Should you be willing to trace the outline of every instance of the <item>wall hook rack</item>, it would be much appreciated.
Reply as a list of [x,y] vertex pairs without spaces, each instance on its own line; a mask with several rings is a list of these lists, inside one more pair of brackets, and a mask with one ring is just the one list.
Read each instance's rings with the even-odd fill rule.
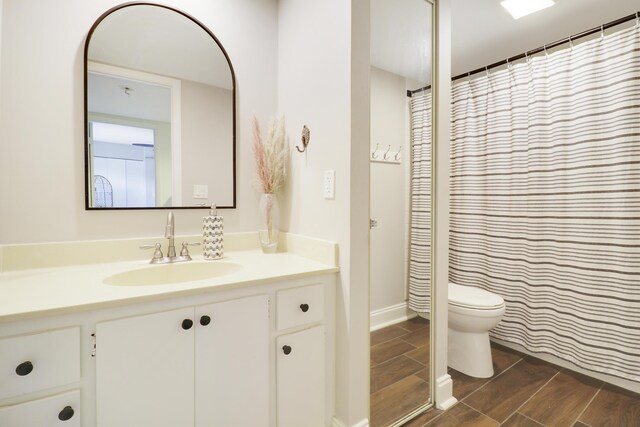
[[376,163],[385,163],[400,164],[402,155],[402,146],[399,146],[397,151],[392,152],[391,147],[393,147],[389,144],[387,148],[383,153],[380,149],[380,144],[376,144],[375,148],[371,150],[371,156],[370,161]]
[[303,148],[302,149],[298,146],[296,146],[297,151],[301,153],[305,152],[309,143],[310,139],[310,131],[306,125],[304,125],[302,130],[302,134],[301,139]]

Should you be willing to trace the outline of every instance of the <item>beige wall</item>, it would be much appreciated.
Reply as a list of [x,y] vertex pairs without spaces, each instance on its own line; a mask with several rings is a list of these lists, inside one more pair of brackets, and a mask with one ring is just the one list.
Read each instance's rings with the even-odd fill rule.
[[[181,87],[182,115],[181,113],[182,205],[189,206],[216,203],[220,205],[230,205],[232,201],[232,187],[231,183],[233,175],[232,163],[233,153],[230,142],[233,137],[232,120],[233,92],[228,90],[186,80],[182,80]],[[208,185],[208,199],[193,199],[193,184]]]
[[[368,211],[369,207],[368,132],[369,5],[367,0],[345,1],[279,0],[279,109],[286,115],[288,132],[292,148],[291,174],[282,210],[284,227],[293,232],[337,241],[340,246],[340,270],[337,304],[336,416],[349,427],[368,418]],[[322,189],[324,170],[335,170],[336,181],[335,200],[324,200]],[[307,124],[311,135],[307,152],[301,155],[292,147],[299,143],[302,126]]]
[[[405,303],[406,290],[406,265],[405,261],[407,225],[405,204],[407,199],[406,186],[407,177],[405,171],[409,166],[409,157],[402,154],[401,164],[372,162],[370,166],[371,170],[371,217],[378,221],[378,228],[371,231],[371,312]],[[390,144],[392,153],[397,152],[400,147],[406,147],[408,129],[406,85],[405,78],[377,68],[371,67],[371,147],[372,151],[379,144],[379,153],[384,153]]]
[[[0,244],[152,236],[162,236],[166,212],[137,210],[124,212],[88,211],[84,210],[83,111],[83,51],[86,34],[95,20],[105,11],[122,2],[118,0],[64,0],[53,2],[34,0],[4,0],[2,4],[1,98],[0,107]],[[258,194],[252,189],[253,172],[250,118],[253,113],[264,118],[277,110],[277,0],[236,0],[232,2],[190,1],[166,0],[163,4],[172,5],[192,15],[211,29],[225,47],[233,63],[237,78],[238,186],[238,210],[223,210],[226,231],[256,230]],[[200,234],[203,210],[181,210],[175,213],[178,234]]]

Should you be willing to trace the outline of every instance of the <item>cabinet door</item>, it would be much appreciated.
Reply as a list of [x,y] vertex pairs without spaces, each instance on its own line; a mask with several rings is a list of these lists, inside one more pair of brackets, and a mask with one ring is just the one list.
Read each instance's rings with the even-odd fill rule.
[[277,372],[277,407],[278,427],[319,427],[325,425],[324,415],[325,411],[325,391],[324,326],[317,326],[300,332],[279,336],[276,343]]
[[130,427],[150,426],[159,427],[194,426],[194,420],[194,341],[193,308],[183,309],[98,323],[96,329],[96,370],[97,422],[99,427]]
[[256,296],[196,307],[196,375],[195,379],[196,397],[196,426],[203,427],[251,426],[256,427],[269,425],[269,339],[268,298],[265,294]]
[[28,426],[49,427],[80,427],[80,391],[76,390],[58,395],[12,406],[0,408],[0,426],[5,427],[24,427]]

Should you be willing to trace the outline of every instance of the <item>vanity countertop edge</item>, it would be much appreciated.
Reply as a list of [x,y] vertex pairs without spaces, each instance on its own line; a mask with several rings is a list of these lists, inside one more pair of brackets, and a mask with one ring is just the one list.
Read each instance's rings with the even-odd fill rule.
[[[226,252],[222,260],[204,261],[200,251],[193,251],[193,260],[186,263],[232,263],[241,266],[238,270],[230,273],[200,280],[154,285],[122,286],[105,284],[104,279],[125,272],[145,268],[164,267],[150,265],[148,258],[131,260],[89,263],[56,266],[41,268],[23,268],[0,272],[0,323],[4,323],[52,315],[57,315],[130,304],[245,287],[338,272],[337,257],[338,245],[332,242],[283,232],[280,248],[287,251],[273,254],[265,254],[255,246],[233,242],[230,246],[236,250]],[[43,245],[26,245],[45,252],[56,249]],[[238,241],[253,242],[243,233],[237,233]],[[16,247],[4,246],[5,255]],[[114,241],[105,241],[105,246],[114,247]],[[74,249],[73,242],[63,244],[70,245],[66,249]],[[89,242],[94,248],[100,242]],[[77,242],[80,246],[86,242]]]

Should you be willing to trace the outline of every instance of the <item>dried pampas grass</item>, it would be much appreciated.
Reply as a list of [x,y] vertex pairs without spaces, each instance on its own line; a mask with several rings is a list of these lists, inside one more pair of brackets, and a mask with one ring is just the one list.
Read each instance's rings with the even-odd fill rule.
[[254,115],[253,122],[254,143],[253,146],[258,184],[263,193],[274,194],[280,191],[285,184],[286,174],[286,169],[289,151],[285,141],[285,122],[284,117],[270,119],[268,133],[266,141],[263,138],[258,119]]

